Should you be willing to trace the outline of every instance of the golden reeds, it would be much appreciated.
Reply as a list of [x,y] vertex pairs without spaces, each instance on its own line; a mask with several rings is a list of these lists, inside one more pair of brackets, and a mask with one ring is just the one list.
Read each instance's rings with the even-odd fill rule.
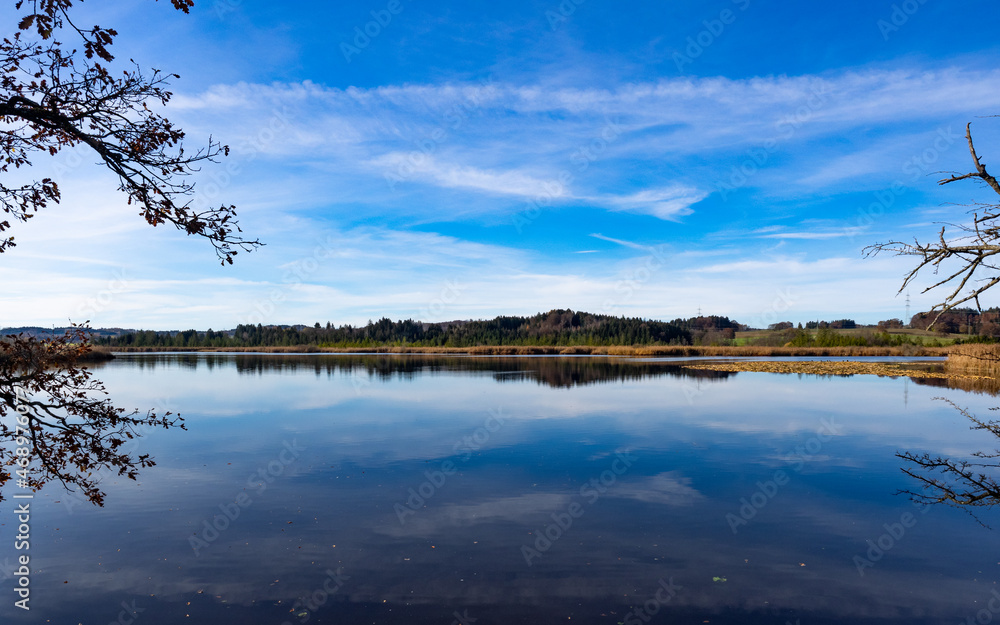
[[955,346],[947,348],[948,358],[946,366],[949,371],[960,372],[964,373],[1000,377],[1000,344],[969,344]]

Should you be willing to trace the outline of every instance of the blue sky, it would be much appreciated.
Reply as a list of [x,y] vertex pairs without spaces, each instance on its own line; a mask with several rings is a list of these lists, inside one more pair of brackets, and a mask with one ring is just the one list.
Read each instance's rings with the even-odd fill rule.
[[[57,178],[65,200],[12,231],[19,243],[0,263],[4,291],[0,325],[47,325],[88,320],[95,326],[228,328],[240,323],[360,323],[383,316],[431,321],[532,313],[557,308],[666,319],[705,313],[727,315],[750,325],[850,316],[864,323],[905,315],[905,297],[895,295],[912,259],[862,256],[862,247],[877,241],[933,237],[943,221],[962,221],[969,202],[992,200],[986,189],[969,182],[938,188],[939,171],[970,170],[963,126],[971,121],[985,164],[1000,170],[993,147],[1000,144],[1000,120],[978,118],[1000,113],[1000,48],[991,27],[999,11],[995,3],[926,1],[812,4],[756,0],[613,4],[601,1],[462,3],[387,1],[281,5],[250,0],[199,1],[190,16],[153,2],[81,6],[82,22],[115,26],[118,58],[181,74],[165,113],[187,130],[191,149],[212,135],[233,148],[229,158],[200,172],[198,203],[236,203],[244,230],[268,245],[221,268],[207,243],[143,223],[85,151],[36,160],[36,172]],[[940,300],[944,293],[919,294],[934,276],[928,274],[911,289],[914,313]]]

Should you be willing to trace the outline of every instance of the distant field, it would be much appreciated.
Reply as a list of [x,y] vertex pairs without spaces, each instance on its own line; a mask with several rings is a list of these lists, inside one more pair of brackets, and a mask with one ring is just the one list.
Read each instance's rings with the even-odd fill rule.
[[[891,335],[906,335],[916,338],[921,338],[925,345],[935,340],[942,345],[952,345],[955,340],[967,337],[962,334],[944,334],[923,330],[907,328],[886,330]],[[758,330],[746,332],[736,332],[735,337],[736,345],[746,345],[757,339],[775,335],[779,331],[765,330]],[[830,329],[832,333],[852,336],[861,335],[866,333],[879,332],[878,328],[856,328],[852,329]],[[808,330],[814,337],[818,330]]]

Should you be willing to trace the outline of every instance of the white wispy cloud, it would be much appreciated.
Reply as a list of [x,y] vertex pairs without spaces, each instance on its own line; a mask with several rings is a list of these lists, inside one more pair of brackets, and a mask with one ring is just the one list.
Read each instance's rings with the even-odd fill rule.
[[667,188],[647,189],[625,196],[606,196],[599,198],[593,198],[594,202],[619,210],[651,215],[660,219],[673,221],[685,215],[689,215],[694,211],[691,207],[707,197],[709,193],[705,191],[685,186],[676,186]]
[[[408,171],[405,180],[456,190],[514,197],[574,198],[611,209],[675,219],[688,213],[727,172],[729,163],[738,165],[749,151],[773,140],[778,151],[798,151],[818,137],[844,136],[847,130],[881,123],[888,133],[871,146],[809,147],[791,166],[769,156],[752,184],[774,185],[774,192],[787,192],[787,180],[799,181],[794,187],[843,184],[889,171],[898,175],[904,159],[920,152],[934,128],[992,109],[999,93],[1000,71],[950,67],[933,71],[870,69],[835,74],[749,78],[675,78],[608,88],[544,88],[538,85],[455,83],[337,89],[312,83],[219,85],[200,94],[179,94],[170,105],[198,128],[213,128],[219,136],[235,136],[234,149],[258,156],[283,157],[299,161],[357,185],[359,174],[379,183],[387,172]],[[691,154],[713,155],[728,166],[690,167],[681,180],[664,180],[656,170],[660,162],[682,163]],[[259,141],[275,123],[280,125],[280,141]],[[901,127],[901,121],[933,120],[932,127]],[[634,161],[646,162],[649,174],[635,178]],[[622,191],[610,194],[597,192],[611,183]]]
[[864,232],[865,228],[859,227],[845,227],[837,230],[817,231],[791,231],[773,232],[760,235],[760,238],[788,239],[811,240],[822,240],[856,236],[861,233]]
[[588,236],[601,240],[613,243],[629,248],[645,251],[649,251],[651,250],[650,246],[630,241],[614,238],[598,233],[593,233]]
[[555,179],[544,179],[541,172],[536,174],[521,170],[485,170],[470,166],[444,162],[429,155],[395,152],[370,159],[369,164],[389,177],[397,176],[400,182],[408,180],[450,189],[464,189],[499,195],[515,196],[524,200],[548,203],[555,202],[578,202],[615,211],[625,211],[649,215],[666,220],[675,220],[692,212],[692,206],[708,196],[708,192],[685,186],[675,186],[643,190],[633,193],[621,195],[608,194],[593,196],[581,195]]
[[476,190],[488,193],[524,197],[547,197],[555,199],[566,197],[568,192],[557,182],[543,179],[522,171],[492,171],[471,166],[441,162],[431,156],[414,157],[411,153],[393,152],[370,160],[369,165],[382,171],[397,171],[418,181],[446,188],[456,188]]
[[[462,294],[439,313],[442,319],[530,313],[564,307],[601,312],[609,301],[615,313],[670,317],[689,315],[698,306],[742,320],[765,313],[779,290],[798,289],[797,302],[787,317],[825,310],[891,310],[905,263],[881,258],[864,262],[854,257],[865,242],[853,204],[829,223],[803,224],[796,206],[780,208],[782,221],[799,217],[797,226],[759,226],[768,203],[731,204],[713,221],[707,210],[720,210],[710,194],[723,173],[770,137],[778,141],[748,185],[773,193],[812,193],[785,182],[790,176],[845,188],[859,168],[850,158],[860,147],[829,140],[878,123],[885,131],[860,169],[885,165],[893,176],[943,119],[958,120],[992,109],[1000,89],[1000,71],[951,67],[933,71],[868,69],[810,76],[733,79],[667,79],[603,89],[545,87],[535,84],[437,84],[338,89],[312,83],[220,85],[200,94],[178,94],[167,109],[194,142],[211,132],[233,146],[233,172],[209,166],[196,178],[211,200],[237,203],[244,229],[271,244],[225,270],[215,268],[205,243],[163,228],[151,229],[113,191],[114,181],[94,174],[87,161],[58,175],[67,200],[14,229],[20,245],[4,256],[4,320],[63,324],[85,302],[107,290],[115,267],[130,267],[130,286],[91,319],[105,325],[230,327],[275,289],[285,297],[270,318],[275,323],[325,319],[360,323],[375,315],[427,317],[449,280],[463,284]],[[586,242],[588,232],[627,232],[640,219],[679,220],[706,207],[698,228],[666,238],[662,229],[641,238],[671,243],[680,263],[629,290],[621,285],[635,278],[650,248],[601,234],[595,237],[637,251],[637,259],[621,258],[624,249],[597,255],[550,253],[545,236],[514,238],[513,230],[445,236],[435,224],[509,215],[540,195],[557,207],[605,208],[600,220],[574,235]],[[293,287],[287,279],[329,235],[335,250]],[[416,163],[396,189],[387,184],[385,174]],[[780,249],[749,249],[751,240],[777,241]],[[890,231],[888,214],[870,228]],[[725,229],[752,235],[711,238]],[[738,214],[748,215],[740,225],[729,223]],[[577,250],[588,245],[560,240]]]

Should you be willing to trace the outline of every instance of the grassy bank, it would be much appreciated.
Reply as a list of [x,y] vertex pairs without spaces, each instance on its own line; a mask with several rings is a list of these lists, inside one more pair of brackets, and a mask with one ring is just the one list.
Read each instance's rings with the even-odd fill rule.
[[[955,333],[950,334],[911,328],[897,328],[882,330],[869,327],[846,329],[812,329],[803,331],[803,335],[815,340],[825,334],[827,338],[850,343],[852,339],[871,342],[873,338],[883,344],[891,344],[912,343],[919,346],[934,347],[950,346],[957,341],[969,339],[968,335]],[[735,333],[735,342],[739,345],[792,340],[787,331],[783,333],[771,330],[752,330]]]
[[97,346],[99,347],[92,347],[90,351],[77,359],[81,362],[102,362],[115,359],[115,357],[110,348]]

